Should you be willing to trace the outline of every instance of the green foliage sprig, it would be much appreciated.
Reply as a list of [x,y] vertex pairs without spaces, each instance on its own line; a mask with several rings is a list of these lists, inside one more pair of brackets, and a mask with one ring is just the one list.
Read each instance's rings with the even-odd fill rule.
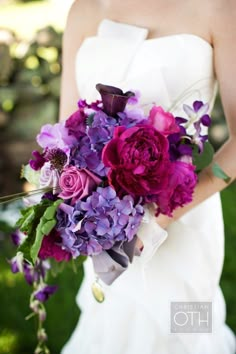
[[44,236],[47,236],[49,234],[56,224],[56,212],[58,207],[63,201],[60,199],[54,202],[47,199],[43,199],[39,204],[31,206],[25,209],[21,210],[22,217],[18,221],[16,225],[19,229],[27,235],[25,241],[20,245],[19,249],[23,254],[25,259],[34,264],[37,258]]

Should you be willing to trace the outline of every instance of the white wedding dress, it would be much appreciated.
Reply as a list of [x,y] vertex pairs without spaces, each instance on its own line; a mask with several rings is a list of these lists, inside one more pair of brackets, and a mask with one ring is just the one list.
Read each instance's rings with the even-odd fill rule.
[[[224,255],[224,235],[221,204],[219,194],[215,194],[168,228],[168,236],[156,225],[153,215],[147,215],[148,219],[142,226],[139,235],[143,239],[144,245],[143,255],[135,257],[133,262],[125,272],[110,286],[103,285],[106,299],[102,304],[97,303],[92,294],[91,286],[95,278],[91,258],[85,262],[85,277],[77,299],[82,312],[78,325],[62,352],[64,354],[235,354],[235,337],[225,323],[225,303],[219,284]],[[86,38],[79,49],[76,61],[76,70],[78,89],[81,98],[86,98],[89,102],[100,97],[94,86],[101,83],[119,87],[124,90],[139,90],[141,94],[141,104],[147,105],[153,102],[183,116],[182,103],[192,104],[195,99],[213,104],[215,96],[216,88],[213,66],[213,48],[203,39],[193,34],[177,34],[154,39],[146,39],[148,34],[147,29],[104,19],[99,26],[97,36]],[[170,310],[171,302],[212,302],[212,333],[173,334],[170,328]]]

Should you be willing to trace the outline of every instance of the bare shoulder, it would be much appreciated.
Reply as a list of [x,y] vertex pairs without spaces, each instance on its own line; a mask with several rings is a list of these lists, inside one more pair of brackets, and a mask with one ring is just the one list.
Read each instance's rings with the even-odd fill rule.
[[222,40],[226,41],[230,41],[234,38],[235,41],[236,31],[236,0],[210,0],[209,3],[208,13],[212,36],[214,45],[217,45]]
[[67,22],[66,31],[73,35],[79,32],[80,36],[85,37],[94,35],[96,31],[97,26],[102,17],[101,11],[101,7],[99,5],[99,1],[93,0],[75,0],[72,5],[68,15]]
[[60,111],[60,119],[62,120],[77,109],[76,103],[78,99],[78,91],[76,83],[75,66],[76,56],[81,45],[86,37],[96,35],[97,27],[101,19],[101,13],[102,9],[98,6],[101,0],[75,0],[72,5],[68,15],[66,27],[63,36],[62,70],[61,88]]

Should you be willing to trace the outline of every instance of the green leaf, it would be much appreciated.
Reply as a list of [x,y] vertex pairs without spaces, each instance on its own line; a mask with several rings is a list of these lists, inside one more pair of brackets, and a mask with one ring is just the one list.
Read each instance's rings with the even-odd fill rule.
[[214,149],[212,145],[211,145],[209,141],[208,141],[204,143],[203,153],[202,151],[201,155],[198,151],[198,147],[196,146],[193,150],[193,163],[196,167],[196,171],[199,172],[209,165],[212,162],[214,154]]
[[54,219],[48,221],[42,226],[41,231],[44,235],[48,235],[53,228],[54,228],[56,224],[56,220]]
[[86,121],[86,125],[91,126],[93,122],[95,114],[96,113],[92,113],[87,117]]
[[217,177],[224,180],[227,184],[228,183],[232,180],[231,179],[221,168],[217,163],[214,163],[212,167],[213,174]]
[[57,207],[56,207],[53,205],[49,207],[45,210],[44,217],[46,220],[50,220],[54,218],[53,217],[55,216],[55,211]]
[[45,209],[43,214],[38,225],[37,224],[35,239],[30,251],[31,259],[32,257],[33,262],[35,262],[42,244],[43,238],[49,234],[55,226],[56,224],[56,219],[55,217],[58,206],[62,203],[62,199],[56,201],[51,205]]
[[25,259],[26,259],[31,262],[33,262],[34,261],[31,255],[31,249],[35,241],[36,237],[36,231],[38,226],[40,222],[40,220],[44,213],[47,208],[50,207],[53,202],[47,199],[43,199],[39,204],[26,208],[22,210],[21,211],[22,217],[17,221],[16,226],[17,227],[22,231],[27,234],[27,236],[24,242],[20,245],[19,249],[23,254]]
[[29,226],[33,219],[35,214],[34,211],[33,207],[32,207],[25,209],[21,210],[22,217],[16,222],[16,227],[20,228],[21,231],[26,232],[28,231]]
[[18,251],[23,253],[25,259],[31,263],[32,265],[33,263],[33,261],[31,256],[30,251],[32,245],[31,243],[31,239],[28,237],[26,237],[26,238],[22,244],[18,247]]
[[35,263],[37,257],[41,246],[44,235],[44,233],[42,231],[44,221],[43,220],[43,216],[40,220],[40,222],[37,227],[36,229],[36,233],[35,238],[30,250],[30,255],[34,263]]

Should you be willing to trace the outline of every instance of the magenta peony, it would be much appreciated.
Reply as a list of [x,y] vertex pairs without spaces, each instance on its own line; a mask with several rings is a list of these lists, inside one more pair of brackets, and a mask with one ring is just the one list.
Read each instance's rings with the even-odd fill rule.
[[61,245],[60,247],[61,242],[61,238],[59,234],[56,230],[53,230],[50,234],[44,237],[42,243],[39,253],[39,258],[43,260],[49,258],[54,258],[57,262],[64,261],[69,261],[71,258],[71,254],[68,252],[62,249]]
[[167,215],[171,217],[174,210],[179,207],[182,207],[192,201],[193,194],[197,181],[197,176],[195,173],[195,167],[191,164],[181,161],[177,161],[172,163],[174,169],[174,173],[170,175],[168,189],[164,190],[158,195],[155,201],[157,204],[157,214],[162,213]]
[[161,192],[167,186],[168,182],[170,167],[169,155],[168,150],[169,146],[167,138],[150,125],[139,125],[127,129],[124,127],[116,127],[114,133],[113,139],[103,148],[102,159],[105,166],[110,167],[108,174],[109,184],[115,189],[118,194],[129,194],[134,197],[141,196],[147,201],[151,195],[155,195]]
[[85,169],[79,169],[74,166],[68,166],[63,170],[59,180],[59,185],[62,191],[59,195],[59,197],[65,199],[69,199],[73,198],[71,203],[74,204],[77,200],[82,198],[88,195],[101,183],[101,179],[99,178],[89,171]]
[[176,123],[175,117],[169,112],[165,112],[162,107],[158,106],[154,106],[149,113],[148,122],[164,135],[167,136],[171,134],[179,132],[180,130],[179,126]]

